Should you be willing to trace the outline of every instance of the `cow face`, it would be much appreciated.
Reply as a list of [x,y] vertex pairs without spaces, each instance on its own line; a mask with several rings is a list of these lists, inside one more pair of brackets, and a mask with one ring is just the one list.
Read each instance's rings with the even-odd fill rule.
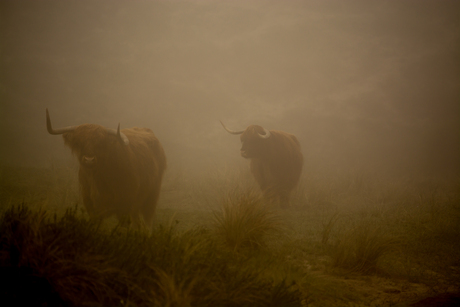
[[221,121],[221,123],[225,130],[231,134],[237,135],[241,135],[240,138],[242,144],[241,151],[241,156],[245,158],[259,158],[263,157],[268,148],[268,144],[270,139],[271,134],[269,130],[257,125],[252,125],[248,126],[245,130],[236,131],[228,129]]
[[255,158],[262,157],[267,149],[267,139],[269,135],[265,129],[260,126],[256,125],[251,125],[241,134],[240,138],[242,145],[240,153],[242,157],[247,158]]
[[77,127],[74,131],[63,134],[65,144],[71,148],[72,152],[76,155],[81,166],[87,168],[94,168],[98,163],[106,161],[106,156],[109,152],[113,152],[114,146],[118,146],[116,137],[107,133],[107,129],[99,125],[85,124]]
[[53,129],[48,110],[46,108],[46,121],[48,133],[55,135],[63,135],[65,144],[70,147],[73,153],[77,156],[81,166],[89,168],[95,166],[102,157],[102,160],[115,154],[114,152],[117,146],[123,147],[129,145],[129,141],[125,134],[120,132],[120,126],[119,124],[117,130],[105,128],[99,125],[89,124],[85,124],[78,126],[71,126],[57,129]]

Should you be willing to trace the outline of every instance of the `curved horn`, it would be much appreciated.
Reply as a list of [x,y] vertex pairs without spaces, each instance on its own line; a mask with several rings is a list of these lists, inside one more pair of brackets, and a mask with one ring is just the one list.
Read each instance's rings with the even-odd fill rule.
[[121,133],[120,130],[120,124],[118,124],[118,127],[116,131],[113,129],[107,129],[107,132],[112,135],[115,135],[121,144],[125,145],[129,145],[129,141],[125,134]]
[[229,129],[224,125],[222,121],[220,121],[220,122],[226,131],[230,133],[231,134],[241,134],[246,130],[234,131]]
[[73,131],[78,127],[75,126],[71,126],[57,129],[53,129],[52,127],[50,118],[49,113],[47,107],[46,109],[46,113],[47,129],[48,133],[53,135],[57,135]]
[[271,134],[270,134],[269,130],[268,130],[264,128],[263,127],[265,134],[262,134],[258,133],[258,136],[263,139],[267,139],[269,138]]

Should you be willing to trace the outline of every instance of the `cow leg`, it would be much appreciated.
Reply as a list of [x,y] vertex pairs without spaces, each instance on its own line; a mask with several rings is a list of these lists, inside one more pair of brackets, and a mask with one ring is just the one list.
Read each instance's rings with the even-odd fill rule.
[[95,182],[90,178],[84,174],[84,173],[80,168],[80,173],[79,180],[81,192],[82,196],[83,204],[90,218],[98,220],[102,220],[112,214],[107,208],[109,208],[112,201],[100,197],[100,194],[98,190],[95,186]]
[[282,208],[288,208],[290,205],[290,191],[274,186],[272,186],[263,191],[263,197],[266,203],[267,203],[271,204],[275,206],[279,206]]
[[97,199],[93,194],[90,188],[86,188],[82,187],[82,196],[83,204],[90,218],[95,219],[103,219],[103,214],[98,210],[100,205],[100,200]]
[[130,214],[131,222],[137,229],[143,229],[145,226],[145,224],[142,218],[140,213],[136,211],[137,212],[133,212]]
[[160,187],[156,187],[150,194],[146,199],[142,205],[140,214],[142,215],[145,226],[150,230],[151,230],[153,224],[153,220],[157,204],[159,197],[160,191]]
[[92,218],[96,216],[95,208],[94,206],[94,202],[92,198],[92,191],[91,186],[86,176],[82,175],[82,170],[80,170],[80,174],[79,179],[80,187],[82,198],[83,204],[88,214]]
[[123,227],[127,227],[131,224],[132,220],[131,215],[123,213],[116,213],[116,215],[119,225]]
[[250,168],[252,175],[253,173],[254,178],[262,191],[265,195],[265,191],[269,189],[269,186],[267,178],[268,175],[265,169],[263,164],[258,160],[254,159],[252,159],[250,164]]
[[263,195],[263,199],[265,203],[271,206],[278,206],[279,204],[279,194],[275,186],[271,185],[273,186],[269,186],[264,190],[262,191]]
[[290,205],[290,191],[285,190],[281,190],[279,195],[279,199],[280,205],[282,208],[288,208]]
[[94,209],[94,205],[92,199],[88,197],[85,197],[85,195],[83,195],[83,204],[89,216],[92,218],[96,217],[96,213]]

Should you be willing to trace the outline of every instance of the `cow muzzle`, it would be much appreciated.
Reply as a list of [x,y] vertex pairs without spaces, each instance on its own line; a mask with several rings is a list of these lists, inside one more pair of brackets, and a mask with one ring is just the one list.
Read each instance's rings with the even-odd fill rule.
[[96,162],[97,160],[95,156],[83,156],[81,161],[83,165],[88,166],[93,166]]
[[248,153],[245,151],[241,150],[240,153],[243,158],[249,158]]

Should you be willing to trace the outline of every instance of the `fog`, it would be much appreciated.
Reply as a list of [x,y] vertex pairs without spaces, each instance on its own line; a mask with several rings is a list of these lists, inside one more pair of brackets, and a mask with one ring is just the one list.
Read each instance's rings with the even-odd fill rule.
[[460,1],[338,1],[32,1],[1,1],[1,55],[0,112],[0,164],[15,166],[46,166],[72,160],[69,148],[65,148],[61,137],[48,135],[45,123],[45,108],[49,109],[54,128],[93,122],[110,128],[148,127],[152,129],[164,146],[170,170],[180,170],[191,174],[247,163],[239,154],[239,137],[228,134],[219,123],[220,119],[231,129],[238,130],[254,124],[295,134],[301,143],[305,159],[304,173],[323,170],[346,169],[364,170],[377,173],[460,174]]

